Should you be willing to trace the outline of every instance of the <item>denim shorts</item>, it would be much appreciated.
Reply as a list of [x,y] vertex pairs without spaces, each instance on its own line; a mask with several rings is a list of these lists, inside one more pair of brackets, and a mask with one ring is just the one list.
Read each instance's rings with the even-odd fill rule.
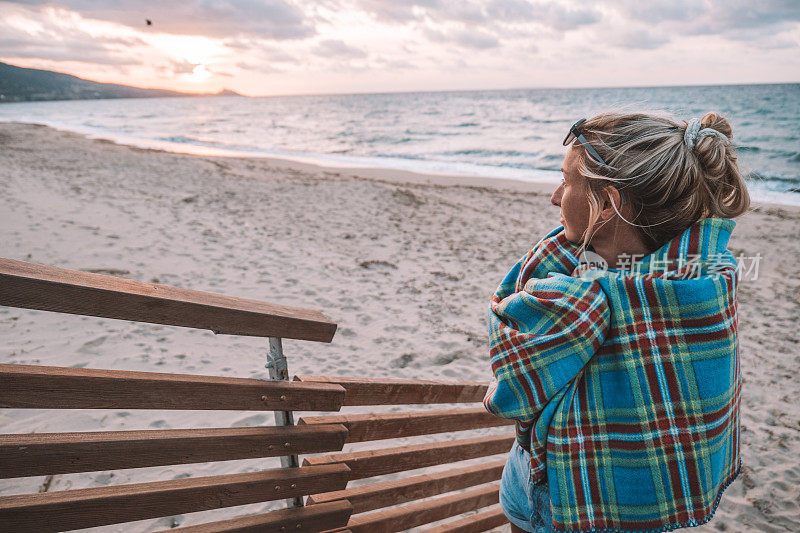
[[510,452],[502,474],[501,483],[499,493],[501,507],[505,515],[514,525],[530,533],[550,533],[555,531],[552,526],[549,490],[547,482],[532,483],[530,467],[531,459],[530,454],[515,441]]

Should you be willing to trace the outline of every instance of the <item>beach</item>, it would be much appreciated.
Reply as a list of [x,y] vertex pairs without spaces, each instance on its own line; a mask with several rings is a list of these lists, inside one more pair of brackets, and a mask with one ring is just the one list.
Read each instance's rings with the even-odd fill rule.
[[[124,146],[42,126],[0,123],[0,256],[8,258],[319,310],[339,324],[331,345],[289,340],[283,342],[291,374],[489,381],[486,315],[489,298],[510,266],[559,223],[558,208],[550,204],[551,185],[509,180],[422,174],[384,169],[327,168],[276,159],[185,155]],[[738,219],[728,248],[759,266],[739,284],[738,303],[741,365],[744,380],[742,402],[742,473],[724,493],[714,519],[696,531],[800,531],[800,386],[796,378],[800,360],[800,267],[800,208],[755,202],[750,212]],[[234,337],[187,329],[0,307],[0,362],[246,377],[265,377],[266,339]],[[2,410],[0,414],[2,433],[213,427],[271,424],[271,415],[249,413],[77,411],[59,415],[43,410]],[[264,460],[192,465],[0,481],[2,495],[64,489],[234,472],[263,467]],[[189,525],[225,516],[225,510],[182,516],[176,523]],[[136,531],[150,531],[174,524],[164,519],[138,522]]]

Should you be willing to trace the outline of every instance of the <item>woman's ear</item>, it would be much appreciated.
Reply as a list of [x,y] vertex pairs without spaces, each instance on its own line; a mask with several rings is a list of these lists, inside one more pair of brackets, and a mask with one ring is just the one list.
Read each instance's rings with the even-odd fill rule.
[[600,220],[608,220],[617,214],[617,211],[621,211],[621,206],[623,202],[622,196],[614,186],[608,186],[603,189],[601,195],[602,201],[601,205],[600,216]]

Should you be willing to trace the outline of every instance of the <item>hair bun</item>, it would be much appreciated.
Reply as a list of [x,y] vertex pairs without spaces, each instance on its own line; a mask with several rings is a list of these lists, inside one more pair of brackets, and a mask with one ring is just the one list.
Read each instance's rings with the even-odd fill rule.
[[712,135],[706,135],[698,139],[693,148],[699,162],[705,171],[706,178],[714,182],[729,172],[731,164],[735,164],[737,159],[736,151],[731,141],[732,137],[732,127],[725,117],[715,112],[708,112],[700,120],[700,127],[704,129],[708,128],[720,133]]
[[715,130],[722,135],[708,135],[697,141],[694,152],[702,171],[699,175],[701,178],[698,184],[703,192],[705,208],[709,216],[718,216],[727,217],[734,213],[738,213],[741,207],[749,206],[749,197],[745,198],[743,189],[744,185],[741,181],[736,149],[732,142],[732,127],[726,118],[717,112],[708,112],[700,119],[701,127]]
[[733,133],[731,125],[725,117],[715,112],[708,112],[701,118],[700,122],[702,128],[711,128],[723,134],[731,141]]

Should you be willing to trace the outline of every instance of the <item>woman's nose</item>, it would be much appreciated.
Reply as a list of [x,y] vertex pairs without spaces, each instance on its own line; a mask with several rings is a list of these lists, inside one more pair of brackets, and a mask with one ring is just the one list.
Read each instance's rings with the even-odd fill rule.
[[552,205],[559,206],[560,208],[561,202],[561,186],[559,186],[553,193],[550,200]]

